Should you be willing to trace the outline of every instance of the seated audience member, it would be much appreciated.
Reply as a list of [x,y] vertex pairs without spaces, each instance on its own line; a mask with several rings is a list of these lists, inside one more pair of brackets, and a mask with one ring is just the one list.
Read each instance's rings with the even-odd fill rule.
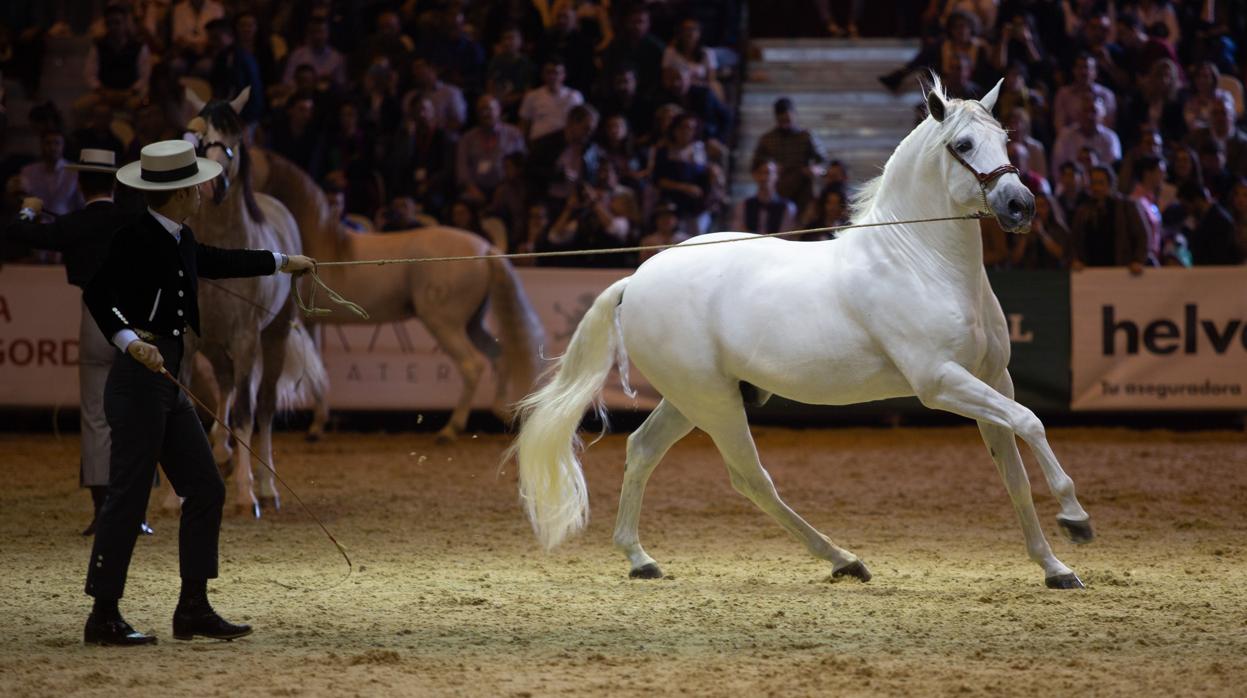
[[315,120],[315,101],[312,93],[301,92],[295,94],[287,101],[283,118],[277,120],[269,140],[269,147],[275,152],[296,164],[309,175],[318,180],[324,173],[324,137]]
[[606,117],[598,140],[603,156],[613,164],[623,184],[638,192],[642,191],[646,160],[642,151],[638,148],[632,135],[629,131],[629,123],[623,114],[615,113]]
[[414,99],[428,99],[433,105],[436,124],[441,128],[449,132],[458,132],[467,121],[467,107],[463,92],[457,86],[446,83],[439,79],[437,68],[425,58],[416,58],[412,64],[412,80],[413,88],[404,95],[404,102],[408,103]]
[[1051,186],[1044,175],[1032,169],[1029,161],[1030,151],[1026,144],[1016,141],[1010,141],[1007,145],[1007,154],[1010,161],[1019,171],[1019,178],[1022,182],[1033,194],[1042,192],[1051,193]]
[[183,0],[172,7],[170,36],[172,43],[172,52],[176,57],[173,62],[185,67],[181,72],[188,72],[205,77],[210,69],[211,57],[208,52],[209,39],[208,24],[214,20],[225,18],[225,8],[214,0]]
[[377,228],[382,232],[402,232],[423,227],[423,223],[416,217],[421,208],[414,199],[409,196],[395,196],[389,205],[378,210]]
[[502,182],[504,173],[503,162],[506,156],[526,149],[524,138],[519,128],[501,121],[501,105],[493,95],[485,94],[477,99],[477,126],[467,131],[457,145],[456,177],[462,198],[478,206],[490,200],[496,187]]
[[417,54],[426,59],[445,80],[464,90],[477,94],[483,84],[485,57],[483,49],[466,31],[462,5],[448,2],[440,12],[430,31],[424,33],[416,47]]
[[1091,172],[1089,179],[1089,198],[1077,209],[1071,229],[1070,243],[1067,250],[1071,269],[1078,270],[1087,267],[1128,266],[1133,274],[1140,274],[1148,260],[1148,240],[1138,206],[1117,191],[1112,170],[1106,166],[1096,166]]
[[977,17],[959,10],[948,14],[944,21],[944,34],[939,40],[923,48],[911,61],[901,68],[879,78],[880,82],[894,93],[899,91],[910,74],[926,69],[935,69],[944,65],[946,55],[954,53],[966,55],[973,67],[971,73],[974,79],[991,72],[991,48],[979,35],[979,25]]
[[1176,63],[1177,56],[1169,44],[1149,35],[1143,30],[1143,26],[1136,13],[1125,11],[1118,11],[1115,36],[1117,44],[1121,47],[1120,64],[1123,75],[1117,79],[1117,84],[1123,88],[1129,85],[1134,76],[1147,75],[1156,61],[1167,59]]
[[1229,171],[1226,166],[1227,162],[1225,147],[1221,142],[1214,140],[1208,140],[1198,149],[1199,163],[1205,186],[1217,201],[1224,201],[1236,179]]
[[236,15],[234,21],[234,35],[238,46],[255,60],[260,72],[262,82],[268,87],[280,82],[281,74],[279,70],[278,60],[274,52],[274,35],[261,28],[257,14],[247,9]]
[[375,135],[365,128],[359,118],[359,108],[354,102],[347,100],[340,103],[334,126],[326,138],[325,166],[328,171],[343,171],[349,183],[346,199],[347,212],[360,214],[368,214],[375,210],[383,201],[378,184],[374,158]]
[[688,229],[698,234],[708,232],[711,220],[711,208],[716,204],[715,189],[719,188],[721,176],[707,155],[705,144],[698,136],[698,120],[696,116],[686,112],[676,117],[672,124],[668,143],[657,149],[653,177],[656,187],[663,197],[675,203]]
[[1213,142],[1221,143],[1225,151],[1227,170],[1237,178],[1247,176],[1247,133],[1240,129],[1234,120],[1234,110],[1233,99],[1223,98],[1214,102],[1211,107],[1208,125],[1188,134],[1187,142],[1199,152],[1207,144]]
[[394,134],[383,165],[388,190],[392,195],[412,197],[430,215],[440,217],[451,200],[454,180],[455,138],[438,124],[433,101],[429,96],[413,98],[408,104],[398,131]]
[[1052,83],[1053,61],[1045,50],[1034,20],[1027,12],[1019,10],[1005,23],[1000,26],[994,65],[1005,68],[1005,85],[1000,96],[1012,95],[1002,106],[1009,108],[1027,103],[1034,95],[1042,98],[1042,88],[1033,91],[1026,86],[1031,83],[1030,77],[1033,71],[1036,87]]
[[582,95],[588,95],[593,86],[596,76],[594,48],[594,40],[580,29],[576,14],[576,9],[571,2],[564,1],[555,4],[551,21],[544,34],[537,42],[534,58],[538,64],[544,66],[550,57],[558,57],[563,60],[566,71],[566,85]]
[[85,203],[79,190],[77,172],[67,168],[64,157],[65,137],[59,130],[50,129],[43,132],[40,139],[40,157],[38,161],[29,164],[20,169],[21,187],[27,196],[39,198],[43,201],[43,210],[56,215],[63,215],[81,208]]
[[1059,133],[1053,147],[1052,162],[1060,163],[1077,159],[1082,149],[1087,148],[1094,152],[1100,163],[1111,164],[1121,159],[1122,155],[1121,144],[1116,133],[1102,124],[1103,106],[1095,99],[1083,97],[1078,123],[1064,128]]
[[[544,202],[534,201],[527,206],[525,230],[526,239],[516,248],[517,252],[526,253],[535,251],[549,233],[550,221],[549,210]],[[536,259],[515,259],[516,265],[536,265]]]
[[623,63],[635,66],[639,94],[647,95],[658,88],[665,45],[650,32],[650,14],[646,4],[638,2],[630,5],[626,12],[622,25],[601,56],[604,75],[615,75]]
[[79,152],[84,148],[112,151],[117,157],[120,162],[124,146],[120,140],[112,131],[113,113],[112,108],[105,102],[98,102],[90,110],[89,115],[82,128],[73,132],[68,140],[68,155],[77,161]]
[[503,161],[503,179],[493,192],[487,212],[503,220],[508,232],[508,251],[516,251],[527,239],[526,231],[528,194],[529,190],[525,172],[527,158],[525,152],[517,151],[506,156]]
[[387,9],[378,13],[375,20],[375,31],[356,52],[354,60],[356,70],[381,64],[397,71],[406,69],[410,64],[416,45],[410,37],[404,33],[399,13],[393,10]]
[[[537,251],[556,250],[602,250],[628,246],[635,242],[635,201],[629,194],[578,182],[565,202],[561,212],[538,245]],[[636,255],[632,253],[617,253],[547,258],[538,263],[543,266],[610,267],[635,266]],[[603,170],[614,170],[607,165]]]
[[[810,228],[832,228],[850,225],[848,202],[843,188],[828,186],[811,205],[813,215],[806,221],[803,227]],[[830,240],[837,238],[837,232],[833,230],[820,230],[787,239],[798,239],[808,241]]]
[[1203,61],[1196,65],[1193,72],[1191,89],[1186,93],[1183,105],[1183,115],[1187,131],[1195,131],[1210,124],[1213,105],[1217,102],[1229,98],[1232,104],[1233,97],[1226,91],[1219,87],[1220,71],[1212,61]]
[[1094,9],[1079,29],[1079,35],[1075,41],[1066,42],[1065,61],[1066,65],[1073,65],[1078,55],[1087,54],[1095,58],[1097,63],[1097,72],[1100,82],[1111,90],[1118,90],[1126,86],[1116,83],[1116,77],[1123,74],[1120,67],[1121,48],[1111,41],[1113,27],[1112,14],[1097,2]]
[[1032,220],[1030,233],[1012,236],[1009,255],[1009,266],[1018,269],[1058,269],[1063,268],[1066,255],[1065,250],[1070,234],[1061,209],[1046,192],[1035,192],[1035,214]]
[[601,150],[592,139],[597,127],[598,115],[592,107],[587,105],[578,105],[570,111],[564,127],[533,142],[529,159],[530,195],[553,201],[555,206],[560,206],[571,194],[578,183],[595,181],[597,170],[603,158]]
[[1092,54],[1084,53],[1075,58],[1072,68],[1072,81],[1057,90],[1053,108],[1053,118],[1058,132],[1066,127],[1078,124],[1083,104],[1086,98],[1098,99],[1104,108],[1103,123],[1110,128],[1115,126],[1117,118],[1117,106],[1116,97],[1112,90],[1097,82],[1097,60]]
[[[679,244],[690,238],[683,228],[677,205],[669,201],[662,201],[656,206],[653,216],[653,232],[642,237],[639,244],[644,247]],[[640,262],[643,262],[662,250],[645,250],[640,253]]]
[[578,91],[565,85],[566,69],[562,58],[557,56],[548,56],[542,66],[542,85],[527,92],[522,100],[518,114],[521,121],[521,128],[529,141],[534,141],[562,129],[570,112],[574,107],[584,104],[583,95]]
[[649,131],[653,118],[654,109],[650,103],[639,95],[635,67],[631,64],[621,64],[612,78],[609,90],[599,102],[603,114],[623,116],[629,129],[638,139],[643,140]]
[[778,181],[778,167],[774,160],[764,159],[754,163],[752,174],[756,187],[756,193],[734,205],[728,229],[732,231],[768,234],[797,229],[797,207],[791,200],[784,198],[777,193],[776,188]]
[[1187,131],[1180,91],[1182,84],[1181,71],[1176,62],[1168,59],[1154,61],[1145,75],[1140,76],[1137,90],[1129,94],[1129,110],[1119,120],[1126,140],[1132,143],[1136,141],[1136,131],[1144,124],[1157,124],[1164,141],[1171,143],[1184,139]]
[[330,213],[330,217],[337,221],[340,226],[353,232],[367,232],[368,228],[359,222],[348,217],[346,210],[346,199],[345,195],[347,184],[345,176],[340,172],[330,172],[322,183],[322,187]]
[[1161,192],[1164,182],[1166,169],[1164,160],[1154,155],[1141,156],[1135,165],[1136,183],[1129,196],[1139,207],[1148,239],[1149,257],[1156,262],[1160,259],[1160,245],[1163,234],[1162,214],[1159,204]]
[[360,117],[366,128],[382,134],[389,134],[397,127],[401,117],[401,108],[397,92],[397,73],[381,58],[381,61],[370,66],[365,73]]
[[308,65],[313,68],[320,89],[336,93],[346,87],[347,79],[345,60],[341,53],[329,45],[329,22],[324,16],[314,15],[308,21],[305,36],[305,43],[292,51],[286,58],[287,65],[282,82],[290,85],[294,85],[294,72],[299,66]]
[[267,103],[265,88],[258,64],[253,56],[237,44],[233,26],[225,18],[211,21],[208,26],[212,59],[209,81],[216,99],[233,99],[245,89],[250,89],[250,96],[239,115],[243,122],[252,129],[264,114]]
[[133,108],[146,96],[152,68],[152,59],[149,47],[134,35],[126,7],[110,4],[104,11],[105,35],[91,44],[83,69],[84,82],[91,91],[75,102],[75,110],[81,112],[99,103],[115,108]]
[[731,125],[731,112],[708,88],[692,85],[687,69],[679,65],[671,65],[662,70],[662,88],[651,97],[651,104],[676,104],[684,110],[697,116],[703,127],[703,137],[711,150],[712,158],[720,162],[727,150],[724,144],[729,140]]
[[817,175],[816,168],[826,160],[823,149],[814,134],[798,125],[796,109],[791,99],[782,96],[772,105],[776,125],[760,137],[752,156],[753,163],[768,159],[776,161],[779,169],[778,193],[801,207],[806,205],[813,197],[813,183]]
[[725,98],[722,85],[718,82],[716,57],[714,51],[706,47],[702,42],[700,21],[689,16],[681,21],[677,32],[664,51],[661,64],[664,69],[672,65],[681,66],[687,70],[692,85],[709,88],[720,101]]
[[1183,208],[1194,218],[1194,227],[1186,234],[1195,266],[1218,265],[1239,265],[1247,261],[1247,249],[1240,244],[1234,219],[1226,209],[1214,199],[1206,188],[1187,181],[1179,190],[1178,195]]
[[1149,157],[1156,157],[1164,159],[1165,150],[1161,134],[1154,125],[1146,124],[1140,128],[1138,141],[1129,148],[1124,154],[1118,170],[1119,189],[1124,193],[1130,193],[1133,189],[1137,178],[1136,173],[1138,160]]
[[476,207],[463,199],[456,199],[450,206],[447,223],[452,227],[471,232],[485,239],[490,239],[484,232],[480,223],[480,219],[476,212]]
[[524,51],[524,43],[522,31],[518,26],[510,25],[503,29],[493,55],[488,64],[486,75],[486,91],[496,97],[502,105],[505,114],[514,115],[518,113],[519,106],[530,84],[534,81],[535,71],[532,62]]
[[969,57],[962,53],[950,52],[943,55],[940,70],[941,81],[947,95],[954,98],[974,100],[982,96],[986,91],[972,77],[973,67]]
[[1028,161],[1031,167],[1036,171],[1046,175],[1051,172],[1045,147],[1032,133],[1032,118],[1030,113],[1025,107],[1015,107],[1004,113],[1005,117],[1002,124],[1008,133],[1009,141],[1022,143],[1026,146],[1028,153]]

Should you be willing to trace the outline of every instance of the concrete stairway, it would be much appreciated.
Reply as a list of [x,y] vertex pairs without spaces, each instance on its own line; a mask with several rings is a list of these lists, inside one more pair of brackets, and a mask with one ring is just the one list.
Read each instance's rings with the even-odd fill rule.
[[900,139],[913,127],[914,106],[922,100],[914,79],[899,96],[889,93],[876,78],[904,64],[918,52],[917,40],[893,39],[838,40],[830,39],[766,39],[754,41],[752,47],[761,56],[749,62],[739,116],[741,120],[735,167],[732,177],[732,193],[734,200],[752,194],[753,187],[748,168],[757,139],[774,125],[772,103],[781,96],[789,96],[797,106],[799,123],[815,132],[829,157],[846,163],[852,183],[858,184],[876,175]]

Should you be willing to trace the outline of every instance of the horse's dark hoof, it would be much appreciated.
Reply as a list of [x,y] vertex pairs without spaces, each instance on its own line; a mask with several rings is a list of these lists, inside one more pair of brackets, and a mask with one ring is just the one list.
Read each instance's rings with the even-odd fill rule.
[[1094,538],[1094,534],[1089,519],[1081,521],[1066,519],[1058,516],[1057,520],[1060,527],[1063,532],[1070,541],[1076,544],[1085,544],[1091,542]]
[[279,497],[273,496],[260,496],[257,501],[257,505],[260,510],[269,510],[276,512],[280,510],[281,506]]
[[1045,578],[1045,586],[1051,589],[1085,589],[1085,586],[1076,574],[1071,572],[1067,574],[1053,576]]
[[323,437],[323,433],[319,432],[312,432],[310,431],[305,434],[305,441],[309,443],[315,443],[320,442]]
[[659,579],[663,577],[663,573],[656,563],[648,563],[639,568],[632,569],[629,574],[630,579]]
[[858,560],[838,570],[833,571],[832,578],[838,578],[847,576],[856,578],[863,582],[870,582],[872,575],[862,561]]

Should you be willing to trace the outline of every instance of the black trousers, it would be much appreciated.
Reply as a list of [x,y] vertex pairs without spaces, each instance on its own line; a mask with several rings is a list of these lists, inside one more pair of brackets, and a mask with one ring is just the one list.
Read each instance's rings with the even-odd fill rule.
[[[218,576],[218,541],[226,488],[215,464],[207,437],[189,399],[167,377],[151,371],[127,354],[118,352],[104,388],[104,410],[112,433],[110,475],[107,495],[99,516],[86,581],[85,593],[98,598],[121,598],[140,524],[144,519],[157,462],[161,464],[170,484],[183,500],[179,534],[180,575],[185,579],[210,579]],[[154,341],[164,358],[166,368],[176,377],[184,352],[182,339],[172,338]]]

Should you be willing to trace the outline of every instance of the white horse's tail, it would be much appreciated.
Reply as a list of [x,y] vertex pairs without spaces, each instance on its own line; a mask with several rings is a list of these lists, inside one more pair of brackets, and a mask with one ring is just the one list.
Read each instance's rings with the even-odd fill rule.
[[327,391],[328,383],[327,372],[315,343],[306,327],[301,323],[295,323],[286,342],[286,353],[277,387],[277,409],[283,413],[322,400]]
[[552,377],[541,388],[517,403],[517,416],[522,428],[506,455],[517,457],[521,498],[538,540],[548,550],[585,527],[588,520],[588,492],[578,455],[581,445],[577,432],[586,408],[592,404],[601,413],[600,392],[615,360],[626,370],[626,360],[616,322],[616,311],[628,281],[627,277],[613,284],[596,299],[577,327],[565,352],[551,368]]

